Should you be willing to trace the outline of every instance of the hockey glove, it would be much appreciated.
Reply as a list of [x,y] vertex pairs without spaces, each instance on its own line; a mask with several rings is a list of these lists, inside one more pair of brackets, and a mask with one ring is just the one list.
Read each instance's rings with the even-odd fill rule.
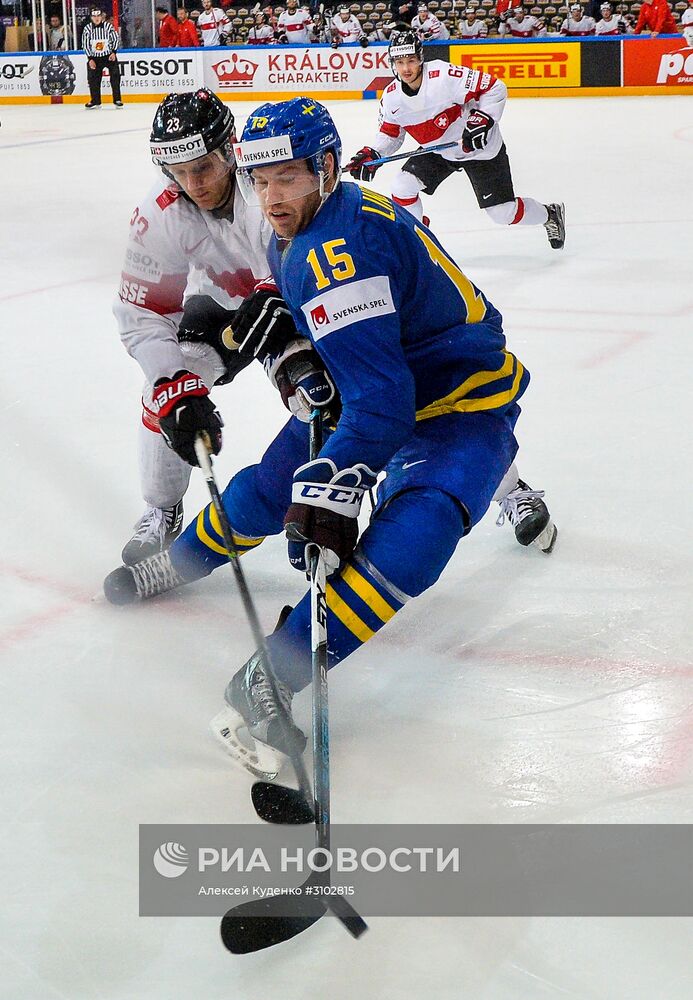
[[375,175],[379,167],[377,166],[373,167],[366,165],[368,161],[378,159],[380,155],[377,150],[370,147],[362,147],[351,159],[344,168],[355,180],[370,181]]
[[252,362],[252,356],[241,355],[234,344],[230,349],[224,341],[224,333],[233,323],[237,311],[224,309],[210,297],[205,295],[193,295],[186,300],[184,312],[180,322],[177,335],[179,343],[204,344],[211,346],[218,354],[224,367],[224,373],[216,379],[215,385],[227,384],[242,370]]
[[274,283],[269,280],[258,283],[251,294],[243,301],[236,313],[231,327],[227,327],[223,334],[223,339],[229,346],[234,345],[241,354],[251,358],[256,356],[263,364],[268,356],[274,356],[281,352],[289,342],[297,337],[296,327],[287,306]]
[[284,404],[301,422],[309,422],[312,410],[317,407],[323,409],[331,423],[336,423],[341,411],[341,404],[333,382],[320,357],[307,338],[298,338],[291,342],[279,355],[266,357],[264,368],[271,382],[280,392]]
[[203,432],[208,436],[213,454],[218,454],[221,448],[223,420],[209,397],[208,391],[201,378],[187,371],[182,370],[175,373],[171,379],[162,378],[155,383],[153,395],[154,408],[158,414],[161,433],[168,446],[190,465],[198,466],[194,448],[195,437]]
[[494,124],[494,120],[485,112],[478,110],[472,110],[468,116],[461,140],[463,151],[467,153],[477,150],[481,150],[486,147],[489,133]]
[[294,568],[305,572],[309,565],[311,544],[323,547],[328,574],[337,569],[341,561],[348,559],[356,545],[358,538],[358,516],[364,492],[375,484],[376,477],[366,466],[360,465],[338,472],[332,460],[319,458],[297,469],[294,475],[292,501],[284,520],[288,544],[289,561]]

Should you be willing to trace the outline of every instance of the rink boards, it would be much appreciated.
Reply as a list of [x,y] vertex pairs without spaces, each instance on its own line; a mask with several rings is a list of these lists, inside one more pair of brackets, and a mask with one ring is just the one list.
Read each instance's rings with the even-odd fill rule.
[[[244,46],[216,48],[124,50],[119,53],[122,92],[126,101],[158,101],[165,93],[207,86],[226,100],[277,100],[305,94],[319,100],[377,98],[392,77],[387,60],[387,45],[374,44],[365,49],[353,44],[334,49],[329,46]],[[426,45],[428,59],[441,58],[501,77],[516,96],[611,96],[623,94],[693,93],[693,50],[680,35],[671,35],[655,38],[614,38],[525,40],[457,42]],[[52,53],[0,53],[0,103],[81,103],[89,98],[84,52],[71,51]],[[102,88],[106,102],[110,99],[110,80],[105,75]]]

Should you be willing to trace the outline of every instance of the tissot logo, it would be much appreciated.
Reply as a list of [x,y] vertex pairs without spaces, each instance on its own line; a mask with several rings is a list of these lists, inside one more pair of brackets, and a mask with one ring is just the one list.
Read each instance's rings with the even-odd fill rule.
[[124,77],[154,77],[184,75],[190,75],[193,62],[193,58],[154,58],[149,60],[143,59],[118,59],[119,65]]
[[7,63],[3,61],[0,65],[0,77],[7,79],[21,79],[27,76],[32,72],[34,67],[30,67],[28,63]]

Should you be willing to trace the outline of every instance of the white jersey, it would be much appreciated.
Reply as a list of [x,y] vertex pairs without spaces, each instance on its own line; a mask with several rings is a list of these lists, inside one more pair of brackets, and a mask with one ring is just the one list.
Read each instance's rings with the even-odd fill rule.
[[309,12],[303,9],[297,9],[294,13],[287,10],[283,11],[279,16],[278,21],[278,26],[281,31],[286,34],[288,44],[309,44],[310,40],[309,32],[312,24]]
[[252,26],[248,34],[248,43],[257,45],[262,44],[271,44],[274,40],[274,30],[268,24],[264,24],[258,27]]
[[681,24],[683,34],[688,46],[693,47],[693,8],[689,8],[682,13]]
[[509,17],[500,24],[500,34],[518,38],[524,38],[533,37],[537,35],[540,29],[539,22],[537,18],[531,15],[526,15],[521,18]]
[[471,25],[464,20],[459,23],[457,33],[460,38],[474,38],[487,37],[488,33],[488,29],[485,21],[477,18]]
[[213,8],[208,11],[203,10],[197,21],[197,27],[201,34],[202,41],[202,45],[207,47],[221,45],[221,35],[226,33],[231,28],[231,23],[225,13],[221,8]]
[[582,16],[579,21],[575,20],[571,17],[566,18],[563,22],[561,29],[562,35],[577,36],[577,37],[591,35],[595,33],[596,24],[592,17]]
[[382,28],[377,28],[369,34],[368,37],[369,41],[389,43],[392,35],[392,30],[386,30]]
[[349,18],[346,22],[337,14],[332,19],[331,25],[333,32],[339,36],[340,42],[344,43],[355,42],[359,40],[363,37],[364,33],[360,23],[355,15],[351,14]]
[[494,158],[500,150],[503,140],[497,123],[502,115],[507,95],[507,88],[503,82],[488,74],[462,66],[454,66],[442,60],[433,60],[423,65],[423,81],[417,93],[412,96],[405,95],[400,80],[393,81],[384,91],[380,104],[378,137],[370,144],[381,156],[388,156],[398,151],[408,133],[421,147],[461,139],[469,112],[478,108],[491,116],[495,123],[489,133],[487,145],[484,149],[463,153],[461,145],[441,152],[441,156],[449,161],[485,160]]
[[602,19],[596,23],[595,30],[595,34],[604,36],[625,34],[629,33],[628,27],[625,21],[618,17],[612,15],[609,20]]
[[258,208],[248,206],[235,185],[232,221],[199,209],[179,192],[178,186],[159,181],[133,213],[118,297],[113,307],[123,344],[130,355],[137,360],[150,384],[189,366],[182,353],[177,338],[184,300],[193,295],[208,295],[225,309],[237,308],[258,281],[269,274],[266,253],[271,231]]
[[450,34],[446,26],[432,13],[428,12],[423,20],[418,14],[413,18],[411,24],[412,29],[415,30],[421,40],[446,40],[450,38]]

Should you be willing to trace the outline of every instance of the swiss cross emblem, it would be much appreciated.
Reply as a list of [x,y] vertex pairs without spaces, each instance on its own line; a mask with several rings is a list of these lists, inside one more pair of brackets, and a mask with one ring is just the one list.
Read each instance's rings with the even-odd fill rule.
[[435,125],[439,128],[443,130],[447,129],[449,125],[449,120],[447,114],[440,114],[434,121]]

